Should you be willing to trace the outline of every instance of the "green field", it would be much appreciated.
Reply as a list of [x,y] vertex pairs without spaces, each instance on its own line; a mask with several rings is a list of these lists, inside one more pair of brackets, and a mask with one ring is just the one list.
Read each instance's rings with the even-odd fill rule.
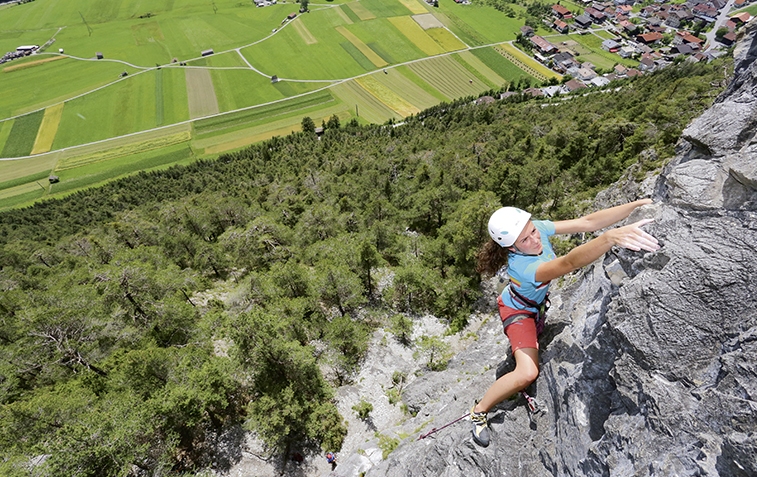
[[445,95],[451,98],[455,98],[473,95],[477,95],[491,87],[470,73],[467,69],[454,59],[448,56],[444,56],[431,59],[423,62],[419,62],[409,65],[410,69],[427,82]]
[[60,182],[50,186],[50,193],[59,193],[73,191],[85,187],[96,185],[126,174],[137,172],[175,163],[192,156],[192,152],[187,144],[177,144],[156,150],[134,153],[107,160],[55,172],[60,177]]
[[401,92],[403,98],[421,110],[427,109],[437,104],[441,98],[414,82],[406,72],[411,71],[407,69],[394,68],[384,73],[376,73],[371,76],[378,82],[384,85],[389,89],[396,92]]
[[[494,43],[514,40],[523,21],[516,18],[509,18],[503,13],[491,7],[475,4],[463,5],[448,1],[439,3],[439,10],[451,18],[456,18],[454,25],[453,32],[458,33],[455,28],[459,29],[462,34],[458,35],[471,46],[476,46],[482,44]],[[509,5],[517,12],[522,12],[523,8],[513,3]],[[469,31],[475,32],[475,36],[471,38],[472,42],[465,40],[464,36],[470,35]]]
[[42,122],[44,111],[37,111],[37,112],[29,114],[16,118],[2,152],[2,157],[17,157],[29,155],[32,151],[39,127]]
[[471,50],[471,53],[481,60],[484,64],[501,77],[509,81],[517,80],[522,77],[527,77],[532,79],[533,82],[538,80],[521,69],[512,62],[496,51],[492,48],[488,47]]
[[754,17],[755,16],[757,16],[757,5],[751,5],[749,6],[733,12],[728,16],[732,16],[735,14],[746,11],[747,12]]
[[[134,73],[136,69],[120,64],[109,62],[63,60],[40,64],[32,67],[8,72],[4,70],[23,62],[32,62],[31,58],[5,63],[0,68],[0,82],[4,85],[0,89],[0,119],[37,110],[90,91],[98,87],[117,81],[123,71]],[[30,88],[29,84],[35,84],[34,88]]]
[[[310,12],[286,19],[299,6],[290,2],[257,9],[253,3],[231,0],[37,0],[26,4],[0,7],[0,51],[11,51],[21,44],[47,45],[43,52],[0,66],[0,151],[2,158],[25,157],[15,161],[0,161],[0,208],[21,205],[32,199],[95,184],[142,169],[211,156],[299,129],[302,117],[309,116],[318,124],[336,114],[341,120],[379,123],[399,119],[440,103],[506,86],[529,74],[489,47],[464,51],[472,46],[498,44],[514,39],[523,19],[509,17],[491,7],[442,1],[436,9],[419,0],[340,0],[310,5]],[[43,180],[51,171],[62,173],[62,182],[51,186]],[[45,130],[39,133],[45,109],[52,106]],[[523,7],[511,4],[515,14],[523,13]]]

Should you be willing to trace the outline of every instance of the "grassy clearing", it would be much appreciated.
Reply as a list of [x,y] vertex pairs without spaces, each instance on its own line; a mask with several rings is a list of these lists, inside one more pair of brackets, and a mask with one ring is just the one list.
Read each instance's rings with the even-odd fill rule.
[[434,28],[426,30],[426,33],[431,37],[447,52],[455,51],[465,49],[466,45],[464,44],[448,30],[444,28]]
[[428,12],[430,10],[425,6],[428,5],[420,0],[399,0],[402,5],[406,8],[413,14],[423,14]]
[[142,141],[125,144],[105,150],[101,150],[86,154],[60,159],[53,172],[60,172],[84,166],[112,160],[118,158],[169,147],[174,145],[188,142],[191,138],[191,131],[181,131],[173,134],[150,138]]
[[45,110],[31,154],[38,154],[48,152],[51,150],[53,142],[59,126],[64,106],[64,103],[60,103],[50,107]]
[[431,56],[440,54],[447,51],[443,48],[419,26],[417,22],[410,17],[405,16],[399,17],[388,18],[393,26],[425,54]]
[[[10,187],[5,184],[9,181],[13,181],[32,176],[36,177],[43,174],[46,177],[54,167],[61,154],[57,152],[37,156],[15,160],[0,161],[0,176],[4,180],[0,184],[0,188]],[[15,186],[27,181],[23,181],[13,184]]]
[[375,69],[374,63],[369,60],[361,51],[350,42],[345,41],[340,43],[340,45],[344,51],[348,53],[356,63],[360,65],[365,71],[371,71]]
[[[273,86],[269,78],[262,76],[251,70],[211,70],[210,74],[212,78],[218,106],[220,112],[227,112],[277,100],[285,97],[277,88]],[[303,84],[297,84],[302,88],[303,92],[314,87]]]
[[345,28],[340,26],[335,29],[354,46],[375,66],[380,68],[390,64],[386,61],[355,35]]
[[364,2],[354,2],[346,5],[353,13],[357,17],[357,21],[365,21],[375,19],[376,15],[369,10],[364,6]]
[[172,147],[123,156],[104,162],[98,162],[60,172],[58,175],[60,179],[59,183],[50,186],[50,195],[54,195],[104,183],[131,173],[148,170],[155,167],[169,165],[191,157],[193,153],[187,144],[179,144]]
[[451,98],[445,95],[422,78],[407,66],[403,65],[392,69],[392,71],[396,71],[406,78],[422,90],[435,98],[440,102],[448,102]]
[[253,126],[192,141],[191,145],[194,151],[202,150],[206,154],[216,154],[241,148],[262,140],[269,139],[274,136],[281,136],[301,130],[301,122],[303,117],[308,116],[317,124],[327,121],[332,115],[336,115],[343,121],[347,121],[355,116],[351,106],[340,101],[335,100],[327,104],[318,105],[281,116],[274,120],[270,119]]
[[318,41],[308,29],[302,21],[296,21],[292,23],[292,26],[297,32],[305,43],[305,44],[309,45],[317,43]]
[[89,91],[118,79],[120,73],[126,69],[130,72],[136,71],[121,64],[71,60],[67,59],[59,61],[41,64],[32,68],[0,73],[0,117],[4,118],[44,108],[72,97]]
[[188,94],[188,106],[190,118],[198,118],[216,114],[220,111],[210,70],[199,68],[190,68],[185,70],[186,82],[186,86]]
[[489,89],[491,87],[473,75],[465,68],[452,58],[448,56],[445,56],[414,63],[408,66],[409,68],[434,87],[450,98],[456,98],[476,95]]
[[[374,51],[390,64],[397,63],[423,58],[428,56],[395,26],[390,19],[378,19],[373,21],[351,26],[348,28]],[[399,17],[404,18],[413,21],[408,17]]]
[[412,15],[413,20],[417,22],[424,30],[435,28],[444,28],[444,24],[435,16],[431,13],[424,13],[426,14]]
[[421,110],[416,107],[398,95],[375,78],[375,75],[362,77],[357,79],[358,84],[384,104],[397,113],[401,117],[406,117],[413,114],[417,114]]
[[4,148],[13,126],[15,120],[7,120],[0,123],[0,152]]
[[336,100],[329,90],[324,90],[304,96],[290,99],[265,106],[244,111],[237,112],[194,122],[195,134],[197,138],[203,138],[250,127],[257,124],[290,114],[299,113],[315,107],[326,107]]
[[733,12],[728,16],[732,16],[741,12],[747,12],[751,14],[749,15],[756,16],[757,16],[757,5],[752,5]]
[[[297,21],[303,21],[312,35],[319,41],[315,44],[307,45],[290,24],[282,28],[274,36],[262,43],[242,49],[245,58],[257,69],[270,76],[275,75],[281,78],[309,80],[340,79],[365,73],[366,69],[359,64],[345,49],[336,46],[346,42],[344,37],[335,28],[345,26],[340,16],[330,9],[316,11],[308,15],[298,17]],[[376,67],[371,63],[369,70]]]
[[354,109],[357,105],[356,115],[363,120],[373,123],[381,124],[390,119],[400,119],[401,116],[384,104],[354,81],[348,81],[332,88],[333,94],[345,104]]
[[486,85],[487,89],[498,89],[503,85],[497,83],[490,80],[480,72],[458,55],[452,55],[452,58],[458,63],[466,70],[471,77],[476,79],[485,85]]
[[5,191],[14,188],[39,181],[43,181],[47,182],[49,175],[49,170],[37,173],[36,174],[28,175],[10,180],[0,182],[0,192],[5,196],[16,195]]
[[499,75],[485,64],[477,57],[469,51],[464,51],[454,55],[466,64],[463,65],[466,66],[469,71],[475,72],[495,89],[502,87],[508,81]]
[[15,120],[11,131],[2,153],[2,157],[18,157],[30,155],[36,139],[39,128],[43,118],[44,111],[38,111],[20,117]]
[[34,196],[40,196],[45,193],[46,193],[49,182],[46,175],[45,176],[35,180],[11,187],[0,189],[0,209],[4,201],[19,195],[25,195],[34,192]]
[[537,77],[540,81],[546,78],[554,77],[559,79],[562,76],[546,67],[527,54],[510,44],[502,44],[497,46],[511,57],[507,58],[532,76]]
[[206,62],[206,66],[217,68],[232,68],[234,67],[249,68],[247,64],[237,51],[230,51],[225,53],[212,55],[205,58]]
[[594,30],[590,33],[593,35],[598,36],[602,38],[602,40],[611,39],[613,39],[617,37],[617,35],[613,33],[603,30],[599,29],[601,30]]
[[156,108],[158,104],[162,105],[162,122],[158,122],[158,114],[156,109],[156,127],[181,122],[189,119],[188,100],[186,85],[185,73],[183,69],[175,68],[163,68],[161,71],[161,79],[162,87],[159,93],[157,83],[155,95]]
[[165,125],[165,109],[164,111],[165,105],[163,99],[164,90],[163,85],[163,71],[161,70],[156,71],[155,84],[155,99],[156,113],[155,122],[157,126]]
[[339,8],[346,17],[350,19],[349,23],[361,22],[360,18],[350,6],[349,4],[342,4]]
[[14,51],[18,45],[38,44],[42,45],[48,38],[53,35],[58,28],[42,31],[38,30],[18,29],[14,28],[6,23],[6,18],[10,18],[9,12],[5,11],[0,11],[0,16],[3,20],[0,32],[0,53],[4,53],[8,51]]
[[330,12],[334,12],[339,18],[343,24],[352,24],[355,20],[349,16],[347,14],[344,9],[344,4],[339,6],[331,9]]
[[360,0],[360,3],[369,10],[377,17],[382,18],[410,15],[412,12],[398,0]]
[[[405,100],[413,105],[420,110],[427,109],[437,104],[442,99],[427,91],[409,78],[399,68],[387,69],[386,75],[382,72],[371,75],[374,80],[379,82],[391,91],[401,95]],[[404,70],[409,72],[409,69]]]
[[[477,37],[483,38],[484,43],[504,42],[514,40],[519,31],[519,27],[523,24],[521,19],[508,17],[503,13],[491,7],[475,4],[463,5],[452,2],[440,2],[439,10],[450,17],[454,15],[459,20],[455,20],[455,26],[467,32],[473,29]],[[522,12],[524,8],[514,4],[509,5],[517,12]],[[469,28],[465,28],[459,24],[460,19]]]
[[130,76],[107,88],[71,101],[66,102],[59,128],[52,149],[59,149],[107,139],[146,130],[156,127],[155,70],[141,74]]
[[513,82],[517,81],[521,78],[526,77],[531,78],[535,84],[538,80],[523,70],[490,47],[471,50],[471,53],[479,59],[499,76],[509,82]]
[[480,34],[473,28],[451,11],[443,12],[435,12],[434,16],[438,19],[459,38],[468,46],[480,46],[489,43],[484,36]]

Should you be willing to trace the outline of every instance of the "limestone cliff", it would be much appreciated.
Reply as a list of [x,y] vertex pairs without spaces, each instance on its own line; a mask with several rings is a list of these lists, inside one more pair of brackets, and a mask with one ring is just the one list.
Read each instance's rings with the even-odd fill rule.
[[483,450],[472,443],[468,421],[463,421],[422,440],[414,440],[418,434],[464,415],[498,375],[508,368],[509,347],[494,313],[494,290],[488,296],[488,318],[475,331],[479,337],[453,359],[447,371],[427,374],[412,382],[404,394],[405,404],[418,414],[392,430],[380,430],[386,435],[410,435],[385,460],[371,464],[365,453],[340,456],[340,466],[330,475],[371,477],[548,475],[561,476],[756,476],[757,472],[757,236],[757,65],[756,24],[752,24],[736,51],[735,71],[729,87],[708,111],[686,128],[675,158],[655,180],[634,187],[617,188],[597,198],[601,207],[649,193],[657,203],[637,211],[629,220],[652,216],[656,221],[646,228],[664,244],[659,252],[642,254],[619,249],[564,282],[554,294],[546,331],[541,340],[541,374],[531,390],[547,411],[530,419],[522,398],[501,403],[491,414],[492,444]]

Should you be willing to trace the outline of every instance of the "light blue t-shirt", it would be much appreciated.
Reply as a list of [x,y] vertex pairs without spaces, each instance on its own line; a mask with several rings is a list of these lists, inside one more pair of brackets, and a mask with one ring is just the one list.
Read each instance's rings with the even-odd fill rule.
[[[541,254],[537,256],[509,252],[508,257],[508,263],[507,272],[510,279],[510,286],[514,286],[516,291],[524,297],[536,303],[541,303],[545,298],[549,288],[550,282],[541,283],[535,281],[536,268],[542,263],[554,260],[556,256],[549,240],[551,236],[555,234],[555,227],[552,221],[532,220],[533,224],[539,232],[543,250]],[[502,301],[506,306],[517,309],[524,309],[523,305],[512,298],[509,290],[506,286],[501,295]],[[524,307],[530,311],[538,311],[533,307]]]

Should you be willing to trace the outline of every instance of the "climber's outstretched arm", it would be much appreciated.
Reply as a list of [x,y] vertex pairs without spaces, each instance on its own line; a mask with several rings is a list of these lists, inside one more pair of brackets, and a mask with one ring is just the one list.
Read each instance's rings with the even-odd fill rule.
[[606,231],[598,237],[573,249],[566,255],[544,263],[538,266],[535,275],[535,280],[542,283],[552,280],[591,263],[600,257],[614,246],[618,246],[636,251],[642,250],[655,251],[660,248],[657,239],[639,228],[653,221],[653,219],[645,219],[635,223]]
[[642,199],[633,202],[601,210],[587,215],[580,218],[555,222],[555,234],[565,234],[589,232],[593,232],[604,228],[614,224],[628,217],[635,208],[652,203],[652,199]]

